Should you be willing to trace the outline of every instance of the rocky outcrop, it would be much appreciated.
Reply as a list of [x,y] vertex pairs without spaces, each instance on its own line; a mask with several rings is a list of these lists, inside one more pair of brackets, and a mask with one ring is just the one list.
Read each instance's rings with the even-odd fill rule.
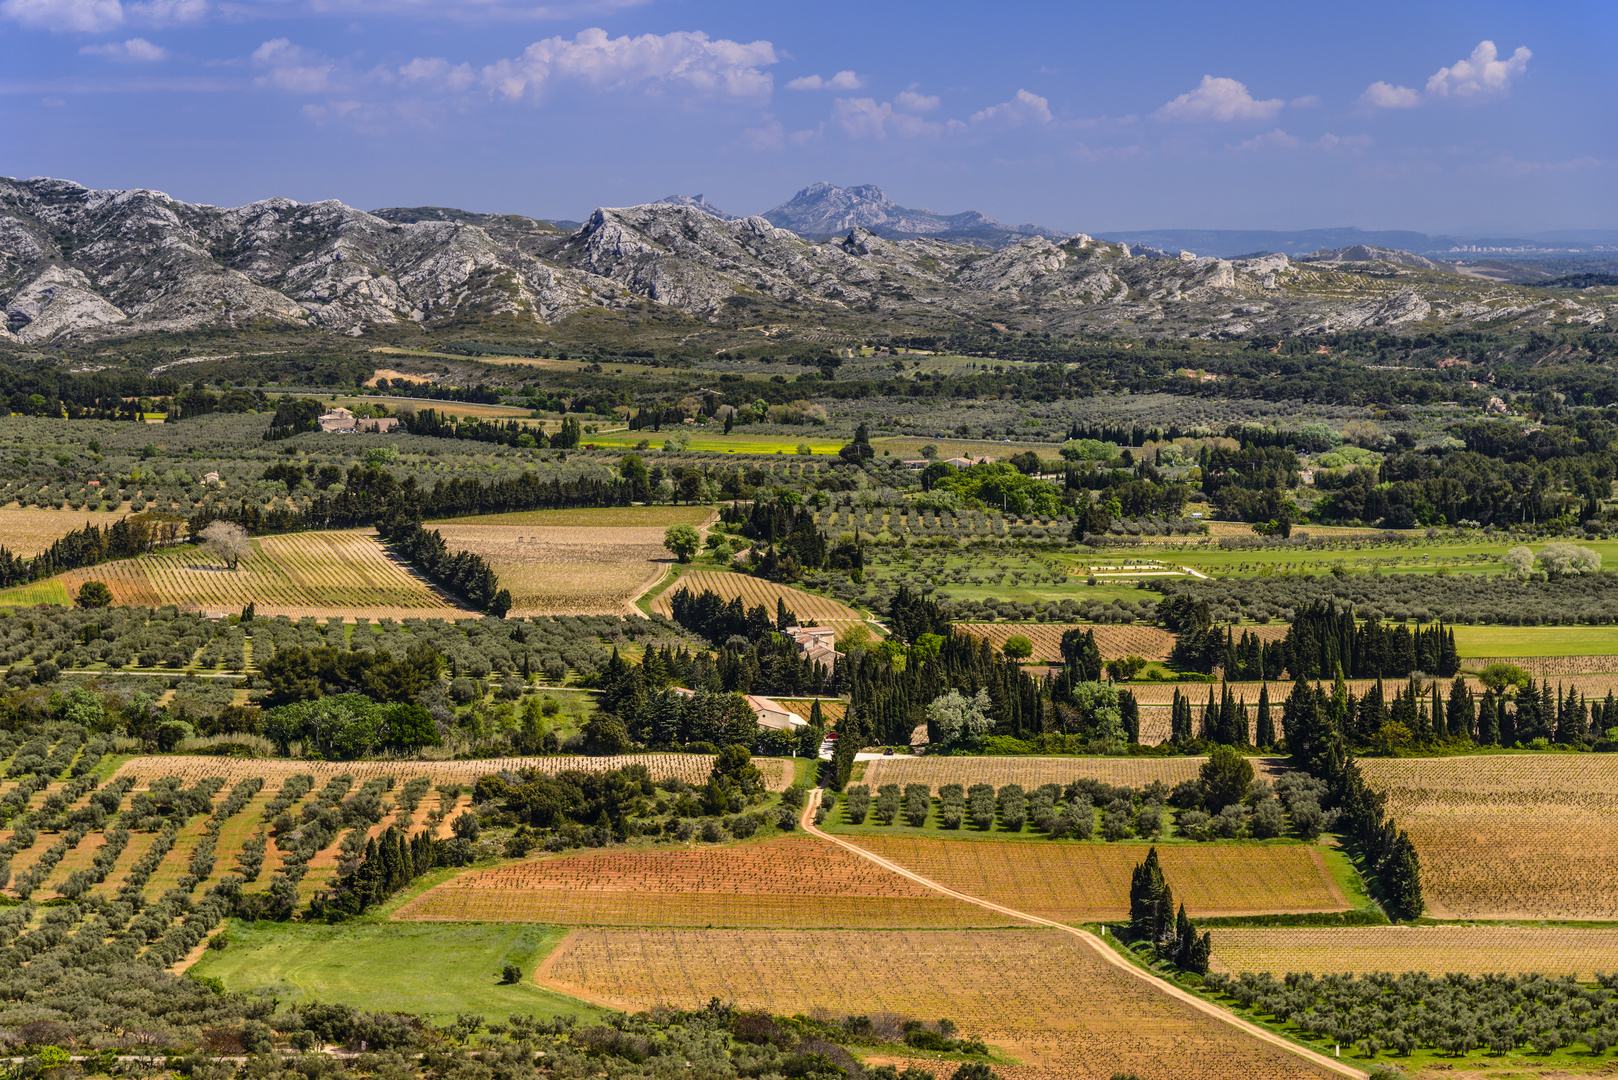
[[92,329],[125,321],[125,313],[96,294],[86,276],[78,270],[49,265],[40,275],[12,296],[6,306],[7,325],[19,340],[26,342],[44,341],[60,334],[77,330]]
[[706,200],[705,196],[700,193],[694,196],[676,194],[667,196],[657,201],[652,205],[669,205],[688,206],[702,211],[721,220],[735,220],[736,216],[723,211]]
[[1450,268],[1426,258],[1407,251],[1369,245],[1353,245],[1338,249],[1316,251],[1300,257],[1299,261],[1332,265],[1348,263],[1362,263],[1381,262],[1424,269],[1446,271]]
[[151,190],[95,191],[60,180],[0,181],[0,304],[7,312],[3,339],[36,342],[271,322],[359,335],[381,326],[487,325],[535,331],[583,311],[657,304],[721,327],[838,318],[848,325],[954,327],[964,318],[1002,322],[1022,330],[1191,336],[1282,335],[1356,328],[1478,324],[1510,314],[1527,325],[1600,324],[1610,303],[1599,297],[1548,301],[1511,286],[1386,260],[1381,249],[1345,249],[1331,254],[1376,257],[1295,261],[1278,254],[1231,260],[1151,252],[1084,236],[1014,236],[1001,246],[952,242],[950,233],[915,234],[908,229],[1000,224],[979,215],[945,217],[895,206],[878,190],[812,186],[796,199],[805,231],[843,222],[837,234],[818,240],[781,226],[779,214],[726,220],[701,199],[598,210],[571,233],[529,218],[430,207],[363,212],[334,201],[306,204],[274,198],[234,208],[187,204]]
[[936,236],[975,242],[995,247],[1017,242],[1027,236],[1059,238],[1060,234],[1036,225],[1009,226],[977,211],[946,215],[898,206],[876,185],[841,187],[822,181],[805,187],[784,203],[765,213],[762,217],[776,225],[806,237],[824,237],[843,234],[856,227],[890,239]]

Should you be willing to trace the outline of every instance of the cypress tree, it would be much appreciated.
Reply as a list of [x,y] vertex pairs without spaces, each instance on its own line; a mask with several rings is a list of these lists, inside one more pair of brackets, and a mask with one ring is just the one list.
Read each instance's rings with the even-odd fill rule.
[[1493,689],[1487,689],[1479,705],[1476,727],[1476,741],[1481,745],[1500,745],[1501,735],[1498,705]]
[[1255,743],[1261,747],[1273,747],[1276,743],[1276,738],[1268,691],[1267,683],[1263,683],[1261,687],[1257,708]]
[[1420,879],[1418,855],[1405,830],[1400,830],[1381,866],[1379,876],[1384,896],[1384,905],[1390,918],[1396,920],[1413,920],[1421,914],[1424,906]]

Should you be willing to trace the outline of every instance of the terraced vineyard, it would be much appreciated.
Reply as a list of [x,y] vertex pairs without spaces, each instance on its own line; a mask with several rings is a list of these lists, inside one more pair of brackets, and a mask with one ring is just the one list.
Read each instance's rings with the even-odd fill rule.
[[1320,929],[1221,928],[1214,933],[1213,970],[1228,973],[1270,973],[1279,977],[1288,972],[1308,971],[1320,975],[1331,973],[1423,972],[1436,978],[1452,972],[1472,975],[1534,973],[1555,977],[1571,975],[1583,982],[1593,982],[1597,973],[1618,970],[1618,929],[1520,926],[1436,926],[1428,927],[1364,927]]
[[74,595],[85,580],[100,580],[109,585],[116,603],[157,607],[172,604],[185,611],[217,611],[234,613],[253,601],[259,614],[340,618],[465,617],[469,614],[389,555],[371,529],[268,536],[253,540],[254,554],[233,571],[207,551],[188,547],[68,572],[56,578]]
[[[786,1015],[824,1010],[835,1016],[887,1013],[916,1018],[950,1017],[969,1035],[980,1037],[1019,1059],[1019,1065],[994,1067],[1006,1080],[1073,1080],[1122,1074],[1191,1080],[1276,1080],[1331,1075],[1196,1010],[1113,965],[1082,941],[1052,929],[924,931],[590,928],[573,931],[543,962],[536,978],[554,989],[628,1010],[699,1007],[714,997],[740,1008]],[[837,977],[803,977],[806,972],[826,972],[827,957],[837,957]]]
[[1361,765],[1370,781],[1388,796],[1387,814],[1411,834],[1421,860],[1423,891],[1429,914],[1439,918],[1498,919],[1618,919],[1618,759],[1609,754],[1502,754],[1438,759],[1363,759]]
[[727,600],[740,597],[745,607],[764,605],[773,616],[779,598],[802,624],[837,625],[863,621],[855,610],[833,599],[805,592],[747,575],[720,571],[695,570],[685,573],[676,584],[666,589],[651,602],[652,611],[672,617],[672,595],[681,588],[689,589],[694,595],[708,590]]
[[[1048,842],[947,840],[902,835],[854,835],[847,839],[880,856],[953,889],[1052,920],[1069,923],[1093,922],[1127,917],[1131,872],[1144,856],[1144,846],[1133,844],[1053,844]],[[1352,906],[1332,876],[1321,848],[1299,844],[1254,846],[1161,845],[1158,850],[1164,873],[1193,918],[1269,913],[1296,913],[1345,910]]]
[[791,837],[758,843],[683,851],[617,851],[534,860],[463,874],[430,890],[405,905],[394,917],[402,920],[513,921],[571,924],[710,926],[995,926],[1017,921],[941,895],[819,838]]

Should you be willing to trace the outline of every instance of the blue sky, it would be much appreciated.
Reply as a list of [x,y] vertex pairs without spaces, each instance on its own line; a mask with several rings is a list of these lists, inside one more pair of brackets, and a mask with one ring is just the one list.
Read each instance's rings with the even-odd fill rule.
[[0,175],[65,177],[96,187],[156,187],[185,200],[231,205],[276,195],[307,201],[333,197],[364,208],[426,204],[579,219],[595,208],[700,192],[732,213],[762,213],[813,180],[879,184],[899,203],[1069,229],[1371,227],[1483,233],[1618,226],[1618,128],[1611,82],[1618,42],[1618,5],[1607,3],[975,3],[742,3],[665,0],[0,0]]

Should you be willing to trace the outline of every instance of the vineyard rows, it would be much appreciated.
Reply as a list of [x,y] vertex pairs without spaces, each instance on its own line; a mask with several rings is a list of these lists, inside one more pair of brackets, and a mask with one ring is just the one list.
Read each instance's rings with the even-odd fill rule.
[[[545,960],[537,977],[543,985],[629,1010],[666,1006],[697,1009],[713,997],[742,1009],[781,1014],[874,1015],[884,1013],[931,1020],[948,1016],[968,1035],[1001,1047],[1021,1063],[994,1067],[1003,1080],[1076,1080],[1130,1073],[1153,1080],[1229,1080],[1276,1080],[1325,1075],[1292,1056],[1193,1009],[1107,962],[1085,943],[1054,929],[925,931],[634,929],[590,928],[573,931]],[[825,972],[830,957],[836,957],[836,977],[804,977],[806,972]],[[922,1067],[936,1069],[942,1062],[921,1062]]]
[[1033,644],[1032,660],[1061,663],[1060,643],[1063,633],[1074,628],[1093,631],[1098,648],[1103,658],[1108,660],[1137,655],[1148,660],[1166,661],[1175,643],[1175,634],[1153,627],[1130,625],[1102,625],[1088,626],[1070,623],[1034,624],[1008,623],[958,623],[955,628],[986,640],[996,649],[1002,649],[1007,639],[1014,635],[1025,637]]
[[667,589],[652,602],[653,610],[665,616],[672,616],[672,595],[682,587],[696,594],[710,590],[727,601],[740,596],[745,607],[763,605],[774,616],[778,598],[803,623],[831,624],[862,621],[861,616],[852,609],[834,599],[805,592],[747,575],[718,571],[697,570],[685,573],[676,584]]
[[758,843],[680,851],[608,852],[534,860],[461,875],[428,891],[402,908],[396,919],[499,920],[584,924],[914,926],[1004,925],[1008,920],[972,905],[950,899],[823,840],[809,837],[791,837]]
[[[1057,844],[1022,841],[956,841],[901,835],[850,837],[855,843],[895,863],[956,890],[1052,920],[1070,923],[1101,921],[1127,916],[1131,873],[1145,853],[1141,846],[1125,844]],[[1352,906],[1333,878],[1320,849],[1309,845],[1207,846],[1164,845],[1158,848],[1164,873],[1193,918],[1269,913],[1296,913],[1343,910]]]
[[1618,929],[1522,926],[1435,926],[1431,927],[1345,927],[1326,929],[1218,929],[1213,935],[1212,969],[1224,973],[1270,973],[1279,978],[1289,972],[1335,973],[1422,972],[1436,978],[1452,972],[1472,975],[1534,973],[1554,977],[1569,975],[1590,983],[1597,973],[1618,970]]
[[85,580],[105,581],[118,604],[158,607],[173,604],[182,610],[237,612],[251,601],[260,615],[315,615],[323,618],[448,616],[465,617],[467,613],[391,557],[370,529],[270,536],[253,541],[256,551],[232,572],[215,556],[201,549],[167,551],[68,572],[59,579],[75,594]]
[[1364,759],[1361,764],[1369,781],[1387,795],[1387,814],[1411,835],[1421,861],[1424,897],[1430,914],[1439,918],[1498,919],[1618,919],[1618,759],[1606,754],[1549,755],[1505,754],[1437,759]]

